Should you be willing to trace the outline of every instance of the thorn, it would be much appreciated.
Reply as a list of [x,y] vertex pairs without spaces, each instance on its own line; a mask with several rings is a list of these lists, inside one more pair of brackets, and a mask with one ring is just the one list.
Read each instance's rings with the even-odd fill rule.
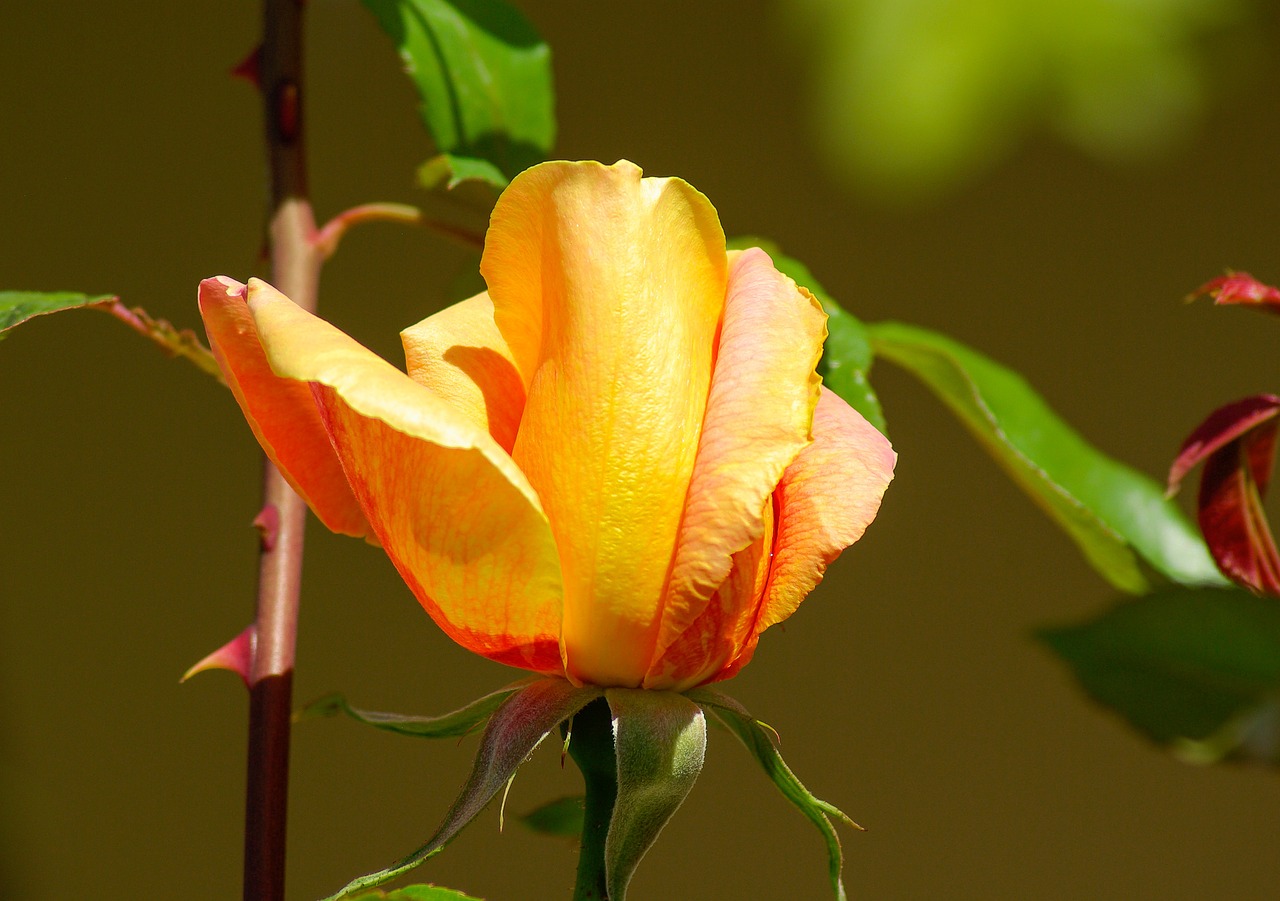
[[249,682],[249,673],[256,645],[256,629],[252,623],[234,638],[205,657],[186,671],[179,681],[184,682],[197,673],[214,669],[225,669],[237,673],[248,688]]
[[261,45],[256,45],[247,56],[230,70],[230,75],[235,78],[243,79],[257,89],[261,90],[260,68]]
[[274,550],[277,542],[280,523],[278,509],[272,504],[267,504],[255,518],[251,524],[259,531],[260,546],[262,553],[268,553]]

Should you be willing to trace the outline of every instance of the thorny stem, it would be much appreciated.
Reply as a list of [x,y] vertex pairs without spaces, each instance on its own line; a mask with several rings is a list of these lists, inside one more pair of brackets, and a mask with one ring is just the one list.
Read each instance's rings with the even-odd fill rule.
[[[251,694],[246,793],[244,880],[244,901],[283,901],[291,693],[306,506],[269,461],[265,463],[263,521],[253,659],[248,681]],[[303,0],[263,0],[264,26],[259,61],[259,73],[269,164],[271,209],[267,230],[272,283],[306,310],[315,311],[321,257],[313,245],[314,220],[307,196],[303,133],[302,60]]]

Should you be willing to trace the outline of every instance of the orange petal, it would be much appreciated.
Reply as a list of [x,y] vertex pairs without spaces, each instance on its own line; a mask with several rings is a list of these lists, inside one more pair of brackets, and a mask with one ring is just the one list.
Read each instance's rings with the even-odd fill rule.
[[843,549],[858,540],[877,513],[884,492],[892,478],[896,457],[887,439],[834,393],[824,387],[814,414],[813,441],[786,470],[777,493],[779,517],[772,571],[755,631],[759,632],[787,618],[822,579],[826,566],[838,556]]
[[[675,558],[663,603],[662,625],[653,657],[654,667],[697,618],[730,572],[733,556],[764,534],[762,512],[784,472],[808,442],[821,381],[815,371],[826,335],[826,318],[816,300],[775,269],[765,251],[754,249],[738,254],[732,264],[717,357],[698,451],[679,534]],[[747,595],[742,601],[753,609],[758,595]]]
[[213,352],[260,445],[289,482],[327,527],[333,531],[358,537],[368,534],[370,528],[347,482],[307,385],[276,376],[266,358],[254,321],[245,300],[245,286],[230,279],[221,277],[202,280],[199,292],[199,305]]
[[764,504],[763,533],[746,548],[733,555],[730,573],[689,626],[651,667],[644,683],[644,688],[683,691],[700,684],[727,676],[720,675],[731,665],[734,672],[748,660],[756,642],[755,626],[768,579],[774,538],[774,502],[771,496]]
[[637,686],[647,670],[657,633],[659,602],[669,567],[695,456],[711,374],[715,336],[725,297],[726,265],[723,234],[713,207],[700,193],[678,179],[644,179],[636,166],[623,161],[609,168],[596,163],[548,163],[524,172],[505,190],[493,213],[481,265],[495,309],[495,317],[529,392],[513,456],[537,490],[553,525],[565,580],[563,645],[569,677],[596,684]]
[[486,430],[508,454],[513,447],[525,400],[525,389],[506,343],[494,322],[492,304],[486,292],[438,312],[401,333],[409,376],[442,398],[468,419]]
[[374,532],[415,595],[444,631],[464,647],[501,662],[542,672],[562,673],[559,643],[561,593],[558,563],[548,522],[529,483],[485,429],[332,326],[300,309],[265,283],[249,283],[249,301],[267,357],[278,376],[310,384],[329,437]]

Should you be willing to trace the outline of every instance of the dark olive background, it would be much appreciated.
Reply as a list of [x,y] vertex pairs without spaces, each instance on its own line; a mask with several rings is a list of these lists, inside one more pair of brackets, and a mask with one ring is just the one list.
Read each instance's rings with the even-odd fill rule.
[[[763,2],[654,2],[629,8],[529,0],[520,4],[556,50],[561,157],[635,160],[651,174],[684,176],[716,202],[727,233],[765,233],[805,260],[838,298],[865,319],[900,318],[947,331],[1025,372],[1063,414],[1103,448],[1158,477],[1186,432],[1217,403],[1277,386],[1277,321],[1180,302],[1187,290],[1230,265],[1280,280],[1277,156],[1280,67],[1264,59],[1214,110],[1197,141],[1165,161],[1123,171],[1102,168],[1051,142],[1034,142],[1006,167],[932,207],[892,213],[835,190],[814,161],[803,110],[805,47],[783,36],[775,7]],[[1034,626],[1083,618],[1110,602],[1110,590],[920,388],[886,365],[875,371],[901,462],[879,520],[791,621],[767,634],[753,665],[726,688],[781,732],[788,761],[818,794],[839,804],[870,830],[843,835],[852,898],[1271,899],[1280,886],[1276,777],[1254,769],[1193,769],[1156,750],[1082,697],[1063,668],[1029,638]],[[251,617],[259,463],[255,444],[228,393],[184,363],[169,361],[102,315],[80,311],[28,323],[0,344],[0,849],[0,896],[24,899],[236,898],[238,892],[245,697],[233,676],[213,673],[179,686],[177,676]],[[0,20],[0,287],[114,292],[182,325],[196,324],[195,285],[205,275],[255,273],[264,195],[257,97],[223,75],[256,40],[256,3],[5,4]],[[454,647],[421,611],[379,551],[311,526],[295,687],[300,701],[339,687],[364,706],[423,713],[451,709],[517,675]],[[433,829],[463,777],[475,742],[424,744],[332,720],[294,729],[289,897],[311,899],[411,849]],[[637,873],[632,898],[826,898],[822,844],[726,733],[714,732],[703,777]],[[311,3],[308,52],[312,190],[322,218],[365,200],[412,200],[411,171],[430,151],[393,53],[355,0]],[[472,261],[419,231],[377,224],[352,233],[323,277],[323,313],[392,359],[399,329],[432,311]],[[489,811],[419,876],[498,901],[567,898],[576,854],[567,843],[533,836]],[[578,786],[547,749],[517,779],[507,806],[520,812]]]

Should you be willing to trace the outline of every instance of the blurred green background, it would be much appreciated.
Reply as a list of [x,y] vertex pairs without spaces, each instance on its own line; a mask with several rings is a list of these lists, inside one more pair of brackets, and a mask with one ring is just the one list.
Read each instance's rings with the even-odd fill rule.
[[[1071,57],[1107,116],[1070,116],[1068,76],[997,66],[1008,38],[948,43],[947,33],[988,35],[1030,3],[898,3],[919,22],[960,21],[914,45],[912,28],[871,17],[872,3],[672,2],[621,5],[520,2],[556,53],[561,157],[634,160],[654,175],[681,175],[713,199],[729,234],[767,234],[808,265],[842,303],[865,319],[899,318],[946,331],[1024,372],[1062,413],[1105,450],[1160,478],[1186,432],[1220,402],[1277,387],[1277,322],[1180,300],[1229,265],[1280,281],[1279,31],[1271,5],[1141,1],[1042,6],[1041,46],[1072,22],[1099,39]],[[1267,771],[1180,765],[1082,698],[1062,666],[1028,637],[1035,626],[1083,618],[1108,604],[1111,592],[921,388],[884,364],[875,373],[901,463],[879,519],[793,619],[768,633],[752,666],[725,688],[781,733],[788,762],[816,793],[840,805],[870,831],[844,835],[851,898],[1272,899],[1280,886],[1280,787]],[[0,517],[0,897],[20,899],[230,898],[238,896],[246,696],[232,675],[176,682],[185,667],[240,630],[252,615],[259,464],[255,443],[228,394],[187,364],[168,360],[104,316],[80,311],[25,324],[0,345],[0,462],[6,474]],[[258,272],[265,186],[256,95],[224,75],[257,39],[257,4],[5,4],[0,17],[0,287],[113,292],[183,326],[196,324],[195,286],[202,276]],[[363,707],[425,713],[449,710],[517,675],[453,647],[422,612],[379,552],[313,528],[309,536],[296,686],[299,703],[338,687]],[[294,730],[289,897],[313,899],[415,847],[436,825],[464,776],[475,742],[428,744],[325,720]],[[637,873],[632,898],[827,898],[821,842],[727,734],[713,732],[702,779]],[[412,171],[431,151],[392,49],[354,0],[313,0],[308,15],[312,189],[321,218],[366,200],[413,200]],[[397,360],[397,331],[435,309],[474,261],[418,231],[376,224],[353,232],[323,274],[321,311],[375,349]],[[420,876],[497,901],[567,898],[576,854],[568,844],[531,835],[489,811]],[[507,804],[519,812],[578,787],[547,749],[518,777]],[[899,72],[917,86],[918,122],[884,126],[875,96]],[[913,161],[897,128],[926,128],[935,150]],[[1128,32],[1106,30],[1108,8],[1135,19]],[[1094,57],[1094,44],[1130,49]]]

